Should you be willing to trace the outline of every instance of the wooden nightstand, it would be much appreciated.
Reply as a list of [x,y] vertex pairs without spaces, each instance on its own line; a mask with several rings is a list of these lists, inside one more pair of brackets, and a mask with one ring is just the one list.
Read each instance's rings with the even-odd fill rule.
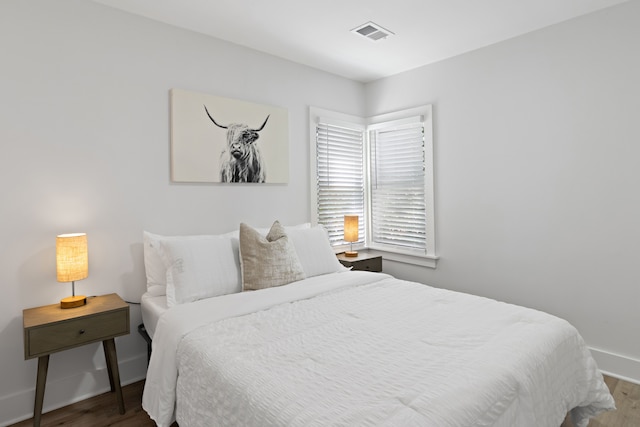
[[38,365],[34,411],[34,427],[40,425],[47,372],[50,354],[95,342],[102,341],[106,360],[111,390],[115,391],[120,414],[124,414],[125,410],[120,381],[114,337],[129,334],[129,306],[116,293],[87,299],[86,305],[69,309],[63,309],[57,304],[23,310],[23,323],[25,360],[38,357]]
[[376,272],[382,272],[382,257],[378,255],[373,255],[366,252],[360,251],[357,257],[346,257],[343,253],[337,254],[340,263],[347,267],[352,267],[352,270],[358,270]]

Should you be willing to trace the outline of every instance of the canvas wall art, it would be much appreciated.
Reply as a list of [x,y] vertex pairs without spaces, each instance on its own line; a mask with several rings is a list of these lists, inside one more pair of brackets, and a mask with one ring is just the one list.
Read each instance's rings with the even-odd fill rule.
[[260,104],[178,89],[172,89],[170,93],[171,105],[171,179],[175,182],[218,183],[287,183],[289,174],[288,112],[285,108]]

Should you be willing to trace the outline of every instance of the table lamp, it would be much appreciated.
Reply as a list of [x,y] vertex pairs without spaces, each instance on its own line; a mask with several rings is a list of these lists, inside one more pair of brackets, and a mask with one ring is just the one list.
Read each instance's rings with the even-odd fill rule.
[[358,253],[357,251],[353,251],[353,242],[357,242],[359,238],[358,233],[359,226],[358,219],[358,215],[344,215],[344,239],[346,242],[350,242],[350,250],[345,252],[345,257],[357,257]]
[[61,308],[65,309],[69,308],[78,307],[86,304],[86,296],[82,295],[75,295],[75,281],[85,279],[88,275],[88,260],[87,237],[86,233],[75,233],[71,234],[64,234],[56,236],[56,252],[57,278],[58,282],[72,282],[72,296],[64,298],[60,301]]

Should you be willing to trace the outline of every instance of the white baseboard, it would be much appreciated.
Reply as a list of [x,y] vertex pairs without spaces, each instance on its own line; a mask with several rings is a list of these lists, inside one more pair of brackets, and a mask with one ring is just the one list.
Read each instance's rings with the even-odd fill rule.
[[594,348],[590,348],[591,353],[596,361],[601,372],[604,374],[636,384],[640,384],[640,360]]
[[[66,406],[109,391],[110,387],[106,367],[90,371],[82,372],[78,374],[46,382],[43,413]],[[35,382],[33,387],[8,395],[0,397],[0,426],[7,426],[33,417],[33,409],[35,397]],[[123,386],[145,379],[147,366],[147,357],[146,353],[118,361],[120,378]],[[113,404],[116,405],[115,395]]]

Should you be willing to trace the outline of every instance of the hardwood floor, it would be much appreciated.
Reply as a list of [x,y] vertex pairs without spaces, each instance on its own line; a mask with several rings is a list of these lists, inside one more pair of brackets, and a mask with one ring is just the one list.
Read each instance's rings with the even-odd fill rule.
[[[108,392],[92,398],[43,414],[41,421],[41,427],[63,426],[84,427],[100,427],[107,426],[130,427],[155,427],[156,425],[142,408],[141,401],[144,381],[140,381],[122,388],[126,413],[120,416],[114,394]],[[9,427],[31,427],[33,423],[32,419],[28,419]]]
[[[100,427],[107,426],[130,427],[154,427],[155,423],[151,420],[141,406],[141,399],[144,382],[142,381],[123,387],[123,392],[126,410],[124,415],[119,414],[113,393],[107,393],[43,414],[41,423],[41,427],[63,426],[84,427]],[[604,413],[591,420],[588,427],[640,427],[640,385],[633,384],[628,382],[605,376],[605,380],[616,402],[617,410],[610,412]],[[11,427],[23,427],[32,426],[32,418],[10,426]],[[574,427],[568,418],[560,427]],[[174,423],[173,427],[179,427]]]
[[[603,413],[591,420],[588,427],[640,427],[640,385],[631,383],[611,377],[604,376],[605,381],[616,403],[616,410]],[[561,427],[575,427],[567,418]]]

